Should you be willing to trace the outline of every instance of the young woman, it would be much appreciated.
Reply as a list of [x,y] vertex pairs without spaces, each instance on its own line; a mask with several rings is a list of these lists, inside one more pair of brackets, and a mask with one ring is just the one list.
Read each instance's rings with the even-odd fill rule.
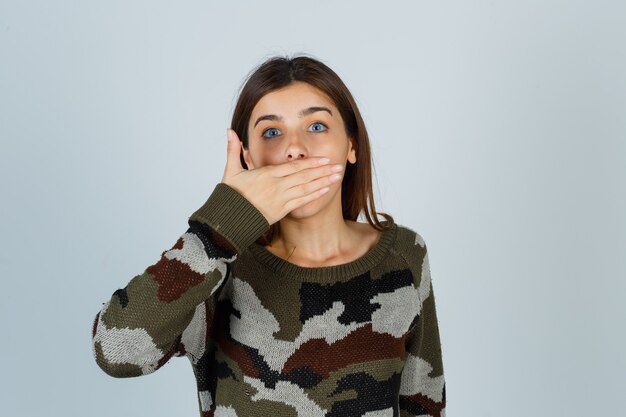
[[[270,58],[254,70],[242,88],[228,132],[228,153],[223,177],[204,204],[189,217],[187,231],[154,263],[113,294],[94,318],[92,332],[95,361],[105,373],[115,377],[131,377],[149,374],[164,365],[173,356],[186,356],[191,362],[197,383],[199,409],[202,416],[444,416],[446,400],[440,338],[426,245],[422,237],[410,228],[396,224],[387,213],[383,222],[377,220],[372,191],[370,148],[366,128],[352,95],[336,73],[319,60],[306,56]],[[367,223],[356,221],[364,213]]]

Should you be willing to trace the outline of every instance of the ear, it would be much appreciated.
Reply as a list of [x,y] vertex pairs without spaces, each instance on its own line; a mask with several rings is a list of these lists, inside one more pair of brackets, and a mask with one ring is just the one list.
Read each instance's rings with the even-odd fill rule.
[[355,164],[356,162],[356,150],[354,146],[353,145],[353,139],[351,138],[349,138],[349,145],[347,159],[351,164]]
[[250,157],[249,152],[249,151],[242,146],[242,150],[243,158],[249,170],[250,169],[254,169],[254,165]]

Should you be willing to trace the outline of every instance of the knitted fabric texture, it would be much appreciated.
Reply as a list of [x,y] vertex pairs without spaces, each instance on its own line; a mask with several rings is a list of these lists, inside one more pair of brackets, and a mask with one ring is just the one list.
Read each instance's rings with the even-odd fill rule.
[[218,183],[209,198],[188,220],[188,228],[170,249],[163,252],[159,260],[131,279],[125,287],[116,290],[95,316],[92,329],[93,353],[97,364],[106,374],[119,378],[142,376],[156,371],[174,357],[188,357],[195,374],[199,412],[202,417],[320,417],[445,416],[446,397],[440,338],[426,244],[417,232],[397,224],[382,233],[377,243],[364,256],[345,264],[315,268],[299,266],[277,257],[255,241],[270,227],[267,220],[246,198],[225,183]]

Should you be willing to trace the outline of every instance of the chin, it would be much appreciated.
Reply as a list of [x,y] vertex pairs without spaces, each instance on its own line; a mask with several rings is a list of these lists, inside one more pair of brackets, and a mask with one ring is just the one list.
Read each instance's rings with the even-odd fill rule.
[[318,200],[315,200],[308,203],[293,210],[287,214],[287,217],[298,219],[308,218],[318,213],[321,208]]

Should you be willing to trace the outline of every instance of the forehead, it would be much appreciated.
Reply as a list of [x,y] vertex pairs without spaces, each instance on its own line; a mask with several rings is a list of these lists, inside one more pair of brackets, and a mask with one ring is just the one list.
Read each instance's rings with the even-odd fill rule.
[[[332,99],[319,89],[307,83],[301,82],[295,82],[287,86],[264,95],[257,103],[253,109],[252,116],[257,116],[263,114],[297,114],[304,108],[317,105],[324,105],[336,109]],[[338,114],[334,110],[333,114]]]

